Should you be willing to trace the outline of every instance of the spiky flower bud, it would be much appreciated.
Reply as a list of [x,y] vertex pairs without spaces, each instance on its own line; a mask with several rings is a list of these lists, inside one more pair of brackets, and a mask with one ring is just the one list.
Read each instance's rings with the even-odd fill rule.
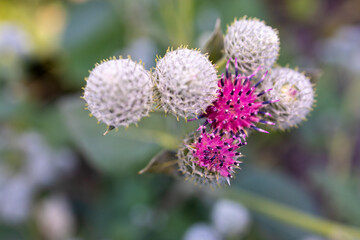
[[286,129],[295,126],[303,120],[310,111],[314,100],[314,91],[310,79],[303,74],[292,69],[279,67],[271,70],[268,81],[263,84],[263,89],[270,87],[274,88],[265,98],[275,98],[280,100],[267,109],[272,113],[274,121],[276,121],[275,127],[281,129]]
[[204,114],[199,117],[206,117],[205,125],[209,123],[213,129],[215,129],[221,132],[226,132],[234,134],[241,134],[244,138],[246,128],[250,128],[262,132],[269,133],[262,129],[259,128],[254,124],[259,123],[273,125],[274,123],[261,118],[265,115],[269,116],[271,114],[259,110],[266,105],[277,101],[278,100],[262,101],[261,96],[270,91],[270,88],[260,92],[256,92],[257,89],[264,80],[267,74],[264,74],[260,81],[255,84],[251,83],[252,78],[256,76],[259,68],[249,76],[245,76],[238,74],[237,61],[235,57],[235,75],[231,74],[229,71],[230,58],[226,66],[226,76],[223,75],[218,82],[220,88],[218,91],[218,96],[211,106],[208,107],[205,114]]
[[225,55],[229,58],[237,58],[238,60],[237,64],[240,71],[248,76],[259,67],[257,66],[262,66],[264,70],[268,70],[276,62],[279,52],[279,39],[277,30],[267,26],[264,22],[257,19],[247,19],[245,17],[239,20],[235,20],[233,24],[228,27],[224,40]]
[[128,126],[129,124],[138,122],[141,118],[147,116],[152,104],[153,87],[149,72],[145,70],[141,64],[136,63],[129,59],[114,59],[103,62],[95,67],[90,73],[84,92],[84,98],[88,104],[88,108],[92,114],[100,121],[106,123],[110,129],[122,126]]
[[217,75],[214,67],[209,60],[207,56],[196,50],[191,50],[184,48],[180,48],[176,50],[167,52],[164,57],[158,60],[156,66],[154,73],[154,77],[157,93],[158,94],[157,99],[166,112],[170,112],[176,116],[182,117],[186,119],[189,117],[195,117],[204,111],[209,104],[216,98],[217,84]]
[[245,144],[240,138],[232,137],[228,138],[225,134],[207,133],[204,126],[200,127],[200,128],[201,133],[199,132],[192,134],[185,138],[183,144],[178,150],[179,166],[180,171],[184,174],[187,179],[192,180],[197,184],[212,185],[220,185],[227,181],[230,185],[230,179],[235,168],[239,168],[241,161],[237,160],[242,154],[236,151],[239,147]]

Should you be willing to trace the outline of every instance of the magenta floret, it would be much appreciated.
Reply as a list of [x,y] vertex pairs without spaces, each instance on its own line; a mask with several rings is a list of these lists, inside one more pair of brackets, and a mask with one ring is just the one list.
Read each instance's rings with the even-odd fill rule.
[[232,172],[234,172],[234,168],[238,168],[241,162],[236,159],[242,155],[236,151],[240,146],[244,145],[240,138],[233,137],[227,138],[224,134],[220,134],[208,133],[204,129],[195,143],[191,146],[194,156],[196,160],[194,162],[201,167],[207,168],[211,172],[219,173],[222,177],[231,178],[232,176]]
[[276,101],[278,100],[266,101],[261,101],[260,98],[263,94],[273,89],[268,89],[261,92],[255,92],[256,89],[266,77],[267,71],[263,76],[260,81],[255,84],[251,84],[251,79],[256,75],[260,68],[257,69],[254,73],[249,76],[243,76],[238,73],[237,65],[235,60],[235,75],[229,73],[229,66],[231,59],[229,59],[226,68],[226,75],[222,75],[218,82],[219,89],[217,93],[218,95],[217,99],[206,109],[206,113],[202,116],[207,118],[205,124],[210,124],[213,129],[224,132],[235,133],[240,132],[244,135],[244,129],[249,128],[262,132],[269,133],[266,131],[255,126],[257,125],[254,124],[259,122],[265,124],[274,125],[274,123],[265,120],[261,118],[261,115],[265,115],[272,116],[268,113],[259,110],[265,105]]

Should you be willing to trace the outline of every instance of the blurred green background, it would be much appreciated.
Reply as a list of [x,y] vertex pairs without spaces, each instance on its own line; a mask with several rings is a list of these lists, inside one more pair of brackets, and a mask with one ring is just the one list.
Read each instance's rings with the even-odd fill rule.
[[[202,47],[213,31],[216,19],[220,17],[223,33],[232,21],[245,15],[265,20],[267,24],[279,30],[281,49],[277,65],[297,67],[311,76],[316,86],[317,102],[307,121],[292,131],[252,134],[242,151],[246,156],[237,177],[226,191],[239,193],[240,196],[230,197],[250,210],[250,224],[239,236],[214,236],[210,239],[288,240],[297,239],[360,239],[349,235],[340,225],[326,225],[327,221],[360,229],[360,94],[360,2],[355,0],[228,0],[222,1],[206,0],[48,0],[0,0],[0,239],[186,239],[186,231],[195,223],[204,222],[211,226],[212,207],[222,193],[197,188],[183,181],[166,175],[146,173],[138,176],[139,171],[160,151],[178,144],[185,133],[194,130],[198,123],[177,122],[175,118],[156,112],[139,123],[139,128],[132,126],[127,130],[120,129],[103,136],[106,126],[89,117],[81,98],[84,79],[97,62],[110,56],[131,55],[134,60],[142,60],[148,70],[154,67],[156,55],[163,56],[169,46],[187,45],[193,48]],[[292,221],[286,211],[288,207],[303,215]],[[308,214],[323,220],[319,223],[307,222],[302,218]],[[272,211],[269,202],[277,205]]]

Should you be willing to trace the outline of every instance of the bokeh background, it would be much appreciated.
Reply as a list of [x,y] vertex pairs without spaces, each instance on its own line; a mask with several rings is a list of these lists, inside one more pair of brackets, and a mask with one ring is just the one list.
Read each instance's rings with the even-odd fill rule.
[[[228,0],[222,1],[206,0],[48,0],[0,0],[0,239],[50,239],[201,239],[197,233],[209,239],[289,240],[352,239],[339,228],[306,221],[301,218],[310,214],[317,219],[360,228],[360,43],[360,0]],[[242,151],[246,156],[241,170],[227,191],[240,193],[230,202],[219,194],[207,194],[207,189],[199,189],[184,181],[164,174],[137,174],[158,152],[177,144],[186,133],[195,129],[197,123],[188,124],[157,112],[139,123],[139,128],[133,127],[103,136],[106,126],[89,117],[81,98],[84,78],[97,62],[110,56],[131,55],[134,60],[142,60],[148,70],[154,66],[156,55],[163,56],[169,46],[188,45],[195,48],[202,47],[213,31],[216,19],[220,18],[223,32],[234,19],[245,15],[265,20],[267,24],[279,30],[281,49],[277,64],[305,71],[316,85],[317,102],[307,121],[292,131],[252,134]],[[293,216],[286,211],[289,207],[299,213],[300,224],[287,220]]]

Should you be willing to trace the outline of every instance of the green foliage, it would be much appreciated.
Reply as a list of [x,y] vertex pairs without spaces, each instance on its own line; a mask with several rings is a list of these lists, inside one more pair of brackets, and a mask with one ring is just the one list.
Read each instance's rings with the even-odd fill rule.
[[78,89],[84,84],[83,80],[88,74],[88,70],[92,69],[97,62],[110,56],[116,55],[116,51],[124,45],[124,36],[126,33],[121,20],[121,16],[111,4],[106,1],[90,1],[81,5],[69,5],[69,14],[67,26],[62,41],[63,53],[64,51],[63,66],[65,75],[64,77],[65,83],[69,88]]
[[[106,173],[117,174],[135,173],[139,170],[141,166],[152,158],[148,156],[154,156],[162,147],[171,148],[176,148],[184,134],[190,130],[194,129],[194,123],[187,124],[183,121],[179,122],[172,116],[165,117],[163,113],[154,112],[149,118],[142,119],[138,128],[132,124],[128,129],[120,128],[118,132],[114,130],[105,136],[103,136],[104,128],[96,124],[96,120],[88,116],[89,112],[83,108],[84,101],[76,97],[71,97],[63,100],[59,104],[61,113],[74,143],[85,154],[87,159],[98,169]],[[132,172],[128,171],[132,168]]]
[[360,226],[360,210],[359,206],[360,200],[360,178],[356,176],[347,177],[334,173],[328,172],[328,173],[321,171],[317,170],[312,172],[311,176],[316,185],[321,191],[324,195],[323,197],[327,199],[326,206],[333,210],[327,214],[336,216],[340,220],[344,220],[347,222],[355,224],[356,226]]
[[94,166],[98,169],[102,171],[114,174],[121,174],[128,173],[129,169],[133,169],[140,162],[146,160],[148,156],[157,152],[160,148],[159,146],[149,140],[147,141],[143,139],[140,132],[136,131],[134,126],[126,131],[122,129],[117,133],[113,133],[103,136],[102,131],[105,131],[96,124],[96,120],[89,117],[87,111],[83,109],[83,100],[71,98],[61,102],[60,107],[67,127],[72,137],[75,144],[79,147]]
[[[316,206],[314,201],[308,192],[293,179],[285,174],[277,171],[271,171],[252,166],[248,163],[238,175],[233,184],[236,188],[245,189],[264,197],[297,209],[306,212],[316,214]],[[299,239],[306,236],[308,233],[298,228],[274,221],[266,215],[256,214],[255,216],[260,228],[268,234],[265,235],[273,236],[277,239]]]
[[217,19],[214,29],[214,30],[211,36],[206,43],[202,51],[209,54],[209,60],[215,63],[221,59],[223,55],[224,41],[223,33],[221,29],[221,20]]

